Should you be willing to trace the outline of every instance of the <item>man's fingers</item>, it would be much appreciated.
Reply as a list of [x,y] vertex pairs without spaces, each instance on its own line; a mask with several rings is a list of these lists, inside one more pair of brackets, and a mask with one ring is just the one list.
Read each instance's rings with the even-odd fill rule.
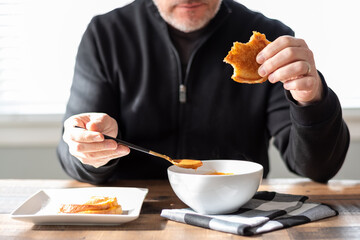
[[108,150],[116,150],[118,146],[116,142],[113,140],[107,140],[107,139],[101,142],[74,142],[71,146],[72,152],[80,152],[84,153],[91,152],[98,152]]
[[283,83],[284,85],[284,89],[289,90],[300,91],[304,91],[304,93],[309,92],[311,92],[314,88],[316,84],[314,77],[304,76],[304,77],[294,80],[289,80]]
[[75,152],[73,155],[77,158],[84,164],[91,165],[95,167],[99,167],[104,165],[108,162],[113,159],[119,158],[129,154],[130,150],[128,147],[119,144],[115,150],[106,150],[94,152]]
[[259,64],[261,64],[268,59],[272,58],[274,56],[280,52],[284,49],[289,48],[308,48],[306,42],[302,39],[295,38],[291,36],[282,36],[278,38],[273,42],[267,45],[259,54],[257,58]]
[[104,137],[101,133],[97,132],[90,131],[83,129],[73,127],[69,127],[65,129],[64,133],[63,138],[65,142],[69,143],[69,141],[79,142],[81,143],[85,143],[100,142],[104,141]]
[[[105,164],[112,159],[118,158],[126,155],[130,152],[129,148],[118,144],[113,140],[105,139],[103,134],[116,137],[118,133],[118,128],[116,120],[104,113],[81,113],[68,118],[64,123],[64,130],[63,139],[68,145],[70,154],[71,154],[85,164],[91,165],[95,167],[99,167]],[[81,128],[76,128],[77,126]]]
[[[298,61],[302,61],[306,62],[311,60],[309,60],[309,56],[312,54],[310,50],[306,48],[292,47],[281,50],[277,55],[276,55],[272,57],[267,60],[260,66],[259,71],[259,75],[261,76],[265,76],[270,74],[283,67]],[[305,73],[300,73],[303,74]]]
[[268,80],[273,83],[281,81],[281,82],[285,82],[285,81],[297,79],[308,75],[311,71],[311,67],[309,63],[305,61],[297,61],[278,69],[272,73],[268,76]]

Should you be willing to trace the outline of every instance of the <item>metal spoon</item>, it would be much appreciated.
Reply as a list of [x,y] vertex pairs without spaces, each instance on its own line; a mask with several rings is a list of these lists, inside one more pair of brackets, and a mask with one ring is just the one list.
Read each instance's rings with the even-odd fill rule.
[[[184,168],[196,169],[204,164],[199,160],[185,159],[173,159],[166,155],[155,152],[144,148],[125,141],[120,139],[114,138],[103,134],[105,139],[110,139],[115,141],[132,149],[155,156],[165,159],[175,165],[179,167]],[[85,129],[84,128],[77,126],[74,127],[78,128]]]

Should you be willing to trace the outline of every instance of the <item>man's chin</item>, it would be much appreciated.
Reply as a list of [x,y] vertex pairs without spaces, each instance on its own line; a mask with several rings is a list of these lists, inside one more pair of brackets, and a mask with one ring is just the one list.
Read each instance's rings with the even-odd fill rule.
[[177,21],[170,21],[169,24],[173,27],[183,32],[192,32],[200,29],[207,25],[207,23],[210,21],[195,21],[187,19],[185,20],[180,19]]
[[171,26],[178,30],[184,32],[188,33],[191,32],[196,31],[204,27],[206,25],[204,24],[200,25],[173,25]]

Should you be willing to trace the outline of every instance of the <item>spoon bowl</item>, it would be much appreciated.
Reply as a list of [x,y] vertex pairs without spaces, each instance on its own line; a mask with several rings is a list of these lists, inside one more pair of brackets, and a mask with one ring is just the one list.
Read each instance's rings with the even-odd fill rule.
[[179,167],[185,168],[196,169],[199,167],[201,167],[203,165],[202,161],[198,160],[188,159],[174,159],[173,162],[173,164]]
[[188,159],[173,159],[165,155],[157,153],[153,151],[149,151],[149,154],[165,159],[172,163],[172,164],[182,168],[196,169],[201,166],[202,166],[202,161],[198,160]]

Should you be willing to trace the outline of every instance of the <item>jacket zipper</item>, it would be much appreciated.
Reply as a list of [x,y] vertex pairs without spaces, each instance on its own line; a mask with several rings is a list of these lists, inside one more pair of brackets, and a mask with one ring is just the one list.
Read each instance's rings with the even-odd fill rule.
[[186,152],[184,148],[186,139],[185,140],[185,135],[183,134],[185,125],[184,113],[186,104],[188,100],[187,84],[190,71],[191,67],[192,64],[196,54],[200,48],[206,41],[209,37],[205,37],[202,41],[200,41],[198,45],[194,50],[191,55],[185,72],[185,76],[182,76],[181,66],[180,59],[179,55],[175,47],[171,44],[172,49],[176,57],[178,72],[179,90],[178,88],[179,94],[179,104],[180,102],[179,111],[179,136],[177,149],[177,153],[178,157],[182,158],[185,156]]
[[183,157],[185,153],[184,146],[185,136],[182,134],[184,126],[184,119],[185,103],[186,103],[188,99],[187,94],[187,84],[188,78],[190,71],[191,65],[193,64],[193,60],[196,54],[200,48],[217,29],[221,24],[220,23],[213,29],[214,30],[210,33],[200,41],[198,45],[194,50],[190,57],[188,64],[186,68],[185,75],[183,79],[181,68],[180,58],[176,48],[175,47],[172,43],[170,39],[169,38],[171,49],[172,47],[173,52],[175,55],[178,70],[179,92],[179,101],[180,105],[179,112],[179,137],[178,142],[177,153],[178,157]]
[[179,102],[183,104],[184,103],[186,103],[186,88],[185,84],[181,82],[179,88]]
[[179,105],[178,126],[178,135],[176,151],[176,157],[178,157],[182,156],[183,152],[183,142],[182,144],[183,138],[182,134],[183,126],[183,119],[184,103],[186,103],[186,87],[183,81],[183,77],[182,75],[180,58],[176,48],[175,47],[172,43],[170,39],[169,38],[170,46],[171,48],[175,57],[178,73],[177,75],[178,79],[179,86],[178,90],[179,92],[178,100],[180,104]]

